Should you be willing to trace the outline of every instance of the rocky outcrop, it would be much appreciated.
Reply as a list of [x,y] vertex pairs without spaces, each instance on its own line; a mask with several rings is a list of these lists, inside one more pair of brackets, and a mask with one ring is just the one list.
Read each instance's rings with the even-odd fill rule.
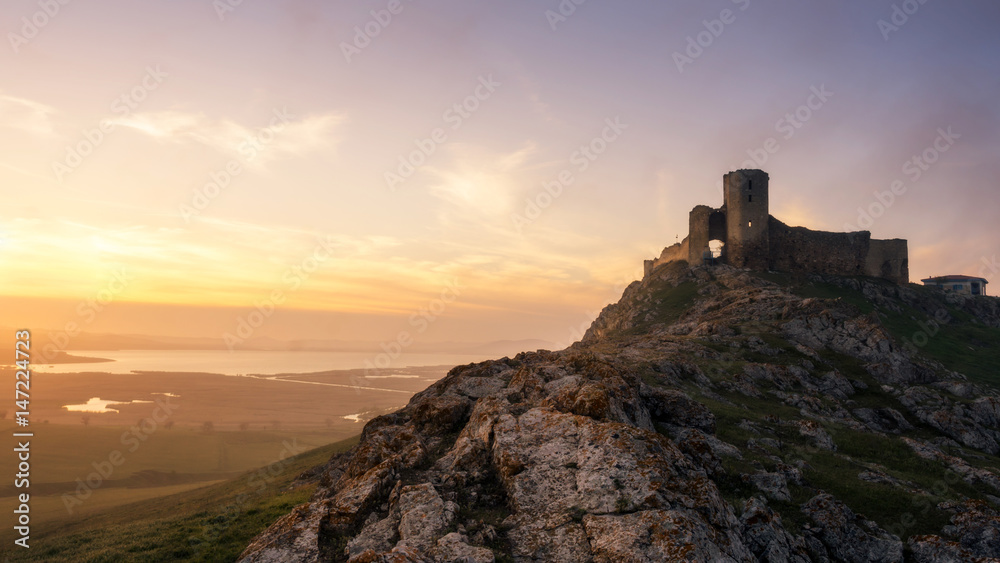
[[749,477],[752,484],[769,499],[773,500],[786,502],[791,501],[791,495],[788,489],[786,477],[780,473],[762,472]]
[[291,561],[319,561],[320,527],[326,515],[323,506],[301,505],[279,520],[254,540],[241,556],[241,560],[259,563],[281,563]]
[[811,561],[804,539],[800,537],[794,537],[785,530],[782,524],[781,517],[767,506],[763,501],[755,497],[750,499],[745,503],[743,513],[740,519],[744,541],[758,561],[769,563],[807,563]]
[[852,411],[853,415],[870,429],[877,432],[899,434],[913,430],[914,428],[898,410],[888,407],[874,408],[860,408]]
[[[886,328],[887,314],[935,313],[942,305],[926,292],[870,280],[809,277],[809,294],[841,287],[856,293],[852,301],[802,296],[762,275],[725,267],[691,269],[677,263],[662,266],[628,288],[622,301],[605,309],[580,343],[560,352],[542,351],[456,368],[397,412],[369,421],[355,449],[300,477],[317,485],[312,499],[272,525],[245,550],[240,561],[453,562],[515,561],[634,562],[990,561],[1000,559],[1000,517],[985,501],[1000,503],[1000,481],[987,454],[1000,453],[1000,395],[905,346]],[[997,305],[950,304],[985,326],[1000,326]]]
[[975,467],[963,458],[946,454],[938,447],[932,444],[903,436],[902,441],[908,445],[919,457],[925,460],[937,462],[943,464],[951,473],[970,485],[985,485],[1000,493],[1000,476],[988,469]]
[[946,527],[943,533],[944,537],[933,535],[912,537],[909,541],[909,546],[913,554],[912,560],[916,563],[958,562],[993,563],[1000,561],[997,555],[1000,551],[1000,515],[982,501],[968,501],[960,504],[952,504],[945,507],[957,513],[951,519],[951,526]]
[[983,397],[969,404],[952,400],[929,387],[920,386],[907,389],[899,398],[900,402],[906,406],[913,415],[923,422],[963,444],[993,454],[1000,453],[1000,426],[998,426],[998,408],[1000,401],[994,397]]
[[900,540],[879,527],[873,522],[861,519],[845,505],[829,495],[822,494],[815,497],[803,506],[803,511],[817,528],[810,527],[806,529],[806,545],[814,559],[840,561],[894,563],[903,562],[903,546]]
[[[444,380],[418,396],[402,411],[370,422],[350,460],[338,459],[340,479],[263,535],[243,554],[243,561],[318,560],[376,561],[381,559],[451,561],[457,552],[476,560],[489,560],[493,552],[458,531],[456,526],[499,528],[505,550],[518,560],[575,561],[619,561],[627,553],[639,560],[658,561],[685,554],[700,560],[752,560],[741,539],[739,521],[708,475],[721,469],[708,441],[716,423],[710,411],[678,391],[650,388],[611,360],[588,354],[534,354],[455,370]],[[500,507],[506,512],[491,522],[458,520],[464,503],[467,512]],[[654,428],[657,423],[688,432],[681,442],[690,454]],[[459,429],[452,445],[442,442],[440,434]],[[496,380],[498,385],[470,384],[471,378]],[[468,389],[491,388],[485,397]]]

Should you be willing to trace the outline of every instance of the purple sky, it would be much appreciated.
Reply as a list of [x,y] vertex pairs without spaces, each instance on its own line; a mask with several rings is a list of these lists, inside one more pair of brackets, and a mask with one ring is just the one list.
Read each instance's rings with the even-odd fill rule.
[[[282,312],[260,334],[386,340],[455,279],[467,288],[424,336],[429,341],[536,337],[564,343],[589,314],[620,296],[621,285],[641,275],[641,263],[687,232],[687,212],[696,204],[721,205],[721,176],[749,163],[770,173],[772,213],[786,223],[836,231],[867,228],[878,238],[909,238],[911,282],[933,274],[963,273],[993,278],[1000,219],[995,197],[1000,177],[1000,3],[984,1],[794,3],[758,0],[647,2],[447,2],[427,0],[344,2],[246,0],[219,15],[227,0],[70,2],[48,17],[44,1],[7,0],[0,9],[0,28],[6,35],[0,82],[0,263],[7,324],[59,326],[125,268],[133,279],[88,330],[218,335],[277,288],[287,293]],[[285,275],[308,259],[325,239],[332,255],[294,289]],[[142,304],[179,305],[190,322],[159,323]],[[905,191],[890,202],[884,194],[899,179]],[[109,130],[87,151],[102,123]],[[584,144],[604,151],[587,157]]]

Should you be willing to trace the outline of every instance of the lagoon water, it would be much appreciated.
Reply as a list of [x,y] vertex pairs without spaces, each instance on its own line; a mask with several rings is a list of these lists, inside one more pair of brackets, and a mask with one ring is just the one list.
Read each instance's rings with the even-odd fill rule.
[[[102,372],[120,374],[143,371],[214,373],[228,375],[273,375],[283,373],[307,373],[334,370],[361,369],[373,366],[377,355],[372,353],[339,352],[284,351],[172,350],[126,350],[122,351],[70,351],[72,355],[104,358],[114,360],[110,362],[44,365],[40,364],[33,365],[33,371],[44,373]],[[382,363],[388,357],[383,355],[379,367],[386,369],[445,365],[454,366],[491,359],[491,356],[463,354],[419,353],[403,353],[387,366]],[[373,370],[369,373],[376,377],[379,373]]]

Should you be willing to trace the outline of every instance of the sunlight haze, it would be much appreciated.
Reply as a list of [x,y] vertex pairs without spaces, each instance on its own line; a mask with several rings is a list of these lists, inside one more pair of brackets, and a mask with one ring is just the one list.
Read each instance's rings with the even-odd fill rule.
[[[422,338],[431,342],[537,338],[568,345],[595,314],[642,274],[640,265],[687,232],[687,213],[694,204],[721,205],[721,175],[749,164],[770,172],[772,214],[790,225],[837,231],[870,229],[877,238],[909,238],[911,282],[933,274],[977,274],[995,258],[999,208],[992,201],[1000,175],[996,4],[928,2],[895,32],[878,26],[891,15],[890,3],[869,1],[808,8],[768,2],[629,3],[587,2],[562,19],[545,14],[559,3],[484,3],[404,2],[386,25],[375,20],[388,3],[260,2],[71,2],[28,39],[23,20],[39,10],[36,2],[18,0],[2,7],[4,29],[23,37],[0,51],[5,76],[0,81],[0,256],[3,314],[0,325],[59,329],[120,276],[128,281],[85,329],[92,332],[217,337],[277,290],[284,293],[279,315],[261,333],[293,337],[388,340],[453,282],[462,292]],[[860,216],[898,179],[907,190],[870,223]],[[689,44],[728,8],[734,20],[700,52]],[[910,162],[934,146],[947,147],[925,171]]]

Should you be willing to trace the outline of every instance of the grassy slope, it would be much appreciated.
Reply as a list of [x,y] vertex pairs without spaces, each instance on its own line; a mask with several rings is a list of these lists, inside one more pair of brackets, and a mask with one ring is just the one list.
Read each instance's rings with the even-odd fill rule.
[[[940,501],[982,496],[992,492],[967,485],[948,472],[944,465],[919,459],[897,436],[880,436],[835,425],[823,425],[838,445],[837,453],[817,449],[793,427],[773,423],[776,416],[782,423],[800,419],[802,414],[769,394],[757,399],[734,393],[720,393],[727,403],[704,395],[692,384],[685,391],[710,408],[717,417],[719,438],[742,447],[744,460],[724,460],[728,476],[719,482],[722,493],[737,508],[757,491],[737,477],[742,473],[754,473],[762,469],[777,470],[769,455],[777,455],[787,463],[805,459],[804,486],[789,486],[793,496],[791,503],[772,503],[792,530],[806,521],[798,506],[821,491],[829,492],[886,529],[905,537],[920,533],[936,533],[948,522],[949,514],[935,508]],[[1000,330],[966,322],[969,316],[953,309],[949,310],[957,321],[942,327],[919,351],[977,382],[997,386],[996,368],[1000,353]],[[712,380],[730,379],[749,362],[796,364],[806,358],[780,337],[779,322],[772,326],[741,327],[743,335],[758,334],[771,346],[783,350],[779,356],[765,358],[745,348],[736,351],[705,340],[700,344],[732,353],[734,359],[725,362],[692,358]],[[856,407],[888,406],[907,413],[891,394],[884,392],[856,359],[829,351],[823,353],[825,363],[848,377],[868,384],[868,389],[852,397]],[[841,300],[868,314],[876,309],[861,293],[833,285],[810,283],[783,275],[763,274],[770,281],[784,285],[800,296]],[[902,313],[880,311],[885,327],[901,342],[917,333],[930,318],[907,306]],[[877,466],[894,477],[932,493],[930,498],[911,494],[892,485],[861,482],[857,474]],[[657,290],[657,301],[668,306],[663,317],[675,317],[674,304],[689,302],[693,296],[689,287]],[[748,440],[777,439],[782,448],[763,447],[768,454],[745,449]],[[908,435],[925,439],[939,434],[907,414],[907,418],[917,429]],[[745,419],[771,430],[760,436],[737,426]],[[982,455],[978,465],[1000,470],[1000,457]],[[930,291],[916,286],[916,291]]]
[[[291,429],[275,431],[221,431],[207,434],[191,428],[159,429],[147,435],[143,434],[144,442],[128,434],[129,429],[124,427],[47,424],[35,424],[31,429],[35,435],[32,441],[34,483],[71,483],[93,471],[92,463],[107,460],[111,452],[119,450],[125,461],[110,478],[115,480],[124,479],[135,473],[147,471],[173,472],[188,474],[241,472],[269,463],[285,449],[284,442],[294,440],[297,447],[312,449],[331,442],[338,437],[329,431]],[[11,456],[1,456],[0,470],[4,474],[12,474],[16,460]],[[0,420],[0,436],[9,436],[15,427],[12,420]],[[2,483],[0,491],[7,493],[7,483]],[[8,440],[4,437],[1,443],[6,447]]]
[[2,556],[12,556],[18,561],[48,561],[105,562],[141,561],[145,563],[172,561],[233,561],[255,536],[276,520],[310,497],[315,486],[288,488],[296,476],[306,470],[326,462],[333,453],[345,451],[357,443],[357,437],[303,453],[271,467],[275,471],[255,470],[229,481],[165,497],[133,503],[94,513],[84,519],[72,519],[33,525],[30,550],[11,548],[14,536],[5,530],[2,535]]
[[686,282],[674,287],[667,285],[651,290],[648,296],[651,300],[653,314],[649,319],[641,318],[637,320],[636,326],[625,332],[629,335],[640,335],[645,333],[656,324],[670,324],[677,321],[693,304],[698,294],[698,284],[691,282]]
[[[964,374],[972,381],[997,387],[1000,383],[997,361],[1000,356],[1000,329],[992,328],[972,321],[972,316],[949,305],[939,290],[913,284],[908,287],[929,301],[937,302],[940,308],[947,313],[951,321],[940,326],[933,317],[900,302],[902,313],[880,309],[879,314],[884,326],[900,344],[912,343],[918,348],[920,353],[929,358],[941,362],[946,368]],[[795,281],[786,276],[784,285],[789,286],[792,291],[801,296],[844,300],[866,313],[876,310],[861,292],[830,284]]]

